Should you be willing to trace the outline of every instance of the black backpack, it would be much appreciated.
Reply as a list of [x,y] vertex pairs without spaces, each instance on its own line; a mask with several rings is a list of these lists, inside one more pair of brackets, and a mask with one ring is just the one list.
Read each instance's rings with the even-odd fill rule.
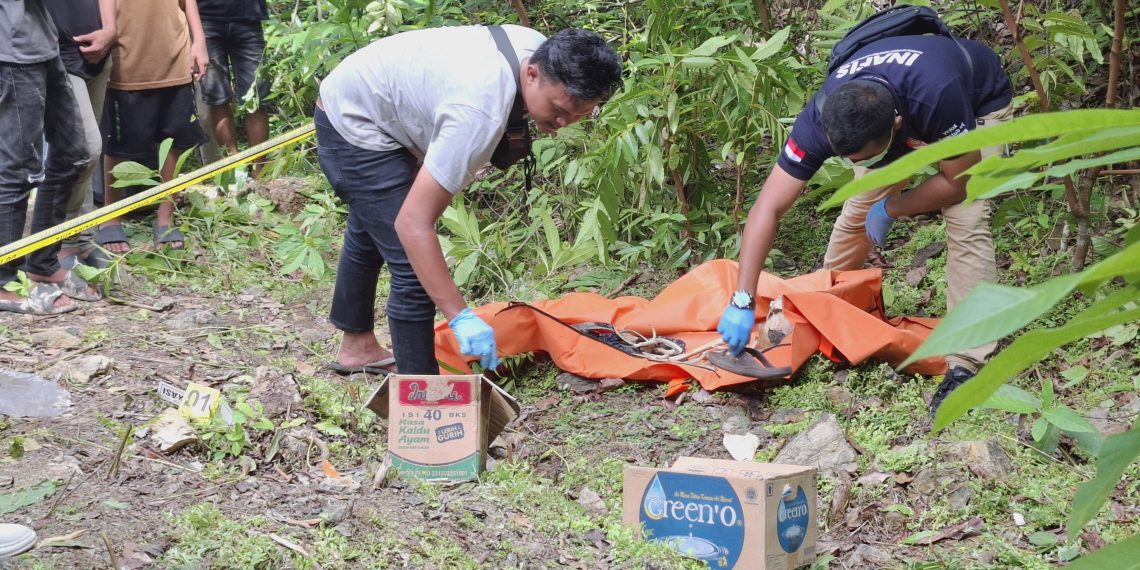
[[[881,11],[867,18],[852,28],[833,46],[829,59],[827,74],[831,74],[846,62],[855,53],[870,43],[888,37],[931,34],[940,35],[955,39],[949,29],[933,9],[925,6],[905,5],[897,5]],[[821,90],[815,98],[815,105],[821,113],[826,97]],[[973,70],[972,58],[966,49],[959,43],[955,42],[965,57],[968,67]]]

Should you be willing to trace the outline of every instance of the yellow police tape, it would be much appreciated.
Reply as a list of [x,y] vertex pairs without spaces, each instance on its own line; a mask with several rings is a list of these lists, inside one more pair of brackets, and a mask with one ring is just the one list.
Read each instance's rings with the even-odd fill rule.
[[234,155],[205,166],[129,198],[118,201],[59,225],[37,233],[0,248],[0,264],[20,258],[39,249],[137,209],[151,205],[194,184],[257,159],[281,147],[302,141],[313,134],[314,126],[310,123]]

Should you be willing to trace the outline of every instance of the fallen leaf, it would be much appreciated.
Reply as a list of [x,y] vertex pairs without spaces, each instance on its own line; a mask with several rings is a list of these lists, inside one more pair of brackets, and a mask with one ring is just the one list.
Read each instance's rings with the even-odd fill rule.
[[923,531],[911,534],[902,541],[904,544],[923,545],[931,545],[942,540],[949,539],[960,540],[981,534],[983,523],[981,517],[973,517],[963,522],[953,525],[936,532],[932,531]]
[[895,483],[899,485],[904,485],[909,483],[914,480],[912,476],[904,472],[905,473],[900,473],[895,476]]
[[33,487],[27,487],[17,491],[0,495],[0,514],[5,514],[14,512],[26,506],[37,503],[52,495],[56,491],[57,485],[55,481],[46,480]]
[[298,545],[284,538],[279,536],[274,533],[269,533],[269,538],[275,542],[308,558],[309,555],[305,549]]
[[562,398],[556,394],[542,400],[540,400],[534,404],[535,411],[544,411],[559,403]]
[[76,542],[76,539],[86,533],[87,529],[81,529],[68,534],[46,538],[37,542],[36,549],[45,548],[93,548],[92,546],[83,544]]
[[322,471],[327,477],[338,480],[342,478],[342,477],[335,467],[326,459],[321,462],[320,466]]
[[620,378],[604,378],[599,382],[599,386],[596,392],[604,392],[623,386],[626,382]]
[[861,486],[876,485],[881,484],[886,480],[891,478],[890,474],[874,471],[858,478],[857,481]]

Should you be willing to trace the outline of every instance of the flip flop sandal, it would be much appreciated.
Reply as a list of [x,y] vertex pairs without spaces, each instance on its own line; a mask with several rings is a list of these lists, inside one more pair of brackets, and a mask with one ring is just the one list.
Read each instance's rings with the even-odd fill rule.
[[364,373],[376,375],[382,375],[396,372],[395,368],[391,368],[395,365],[395,357],[390,357],[366,364],[354,366],[347,366],[334,361],[327,364],[326,368],[338,374],[346,376],[357,373]]
[[74,303],[64,307],[56,307],[54,302],[65,293],[58,288],[47,284],[37,284],[32,290],[30,295],[18,301],[0,300],[0,310],[25,314],[42,315],[56,315],[76,310],[80,307]]
[[111,243],[129,243],[126,235],[121,224],[114,224],[99,227],[96,231],[93,239],[95,243],[101,246]]
[[83,301],[98,301],[102,299],[102,294],[97,291],[93,294],[88,292],[89,284],[71,269],[66,272],[63,282],[56,283],[52,283],[65,295],[73,299]]
[[782,379],[790,375],[793,370],[789,367],[774,367],[770,361],[764,356],[764,352],[786,344],[782,344],[766,348],[761,351],[746,346],[739,356],[732,356],[729,351],[717,352],[710,352],[707,356],[710,363],[721,369],[741,375],[761,380],[769,380]]
[[181,242],[184,244],[176,247],[170,246],[174,249],[183,249],[186,239],[185,235],[176,227],[172,227],[167,225],[158,225],[157,221],[152,227],[154,238],[154,245],[158,247],[168,243]]

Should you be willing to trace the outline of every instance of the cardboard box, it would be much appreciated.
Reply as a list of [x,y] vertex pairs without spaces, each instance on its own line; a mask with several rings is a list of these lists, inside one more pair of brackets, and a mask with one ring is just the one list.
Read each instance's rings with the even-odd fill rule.
[[668,469],[627,467],[624,472],[623,495],[623,523],[637,526],[647,539],[667,542],[687,556],[705,561],[710,568],[744,570],[788,570],[810,563],[814,559],[818,529],[817,499],[814,467],[688,457],[681,457]]
[[390,374],[373,393],[366,405],[368,409],[389,420],[388,437],[389,454],[393,467],[402,475],[421,479],[458,481],[474,479],[483,469],[489,444],[519,412],[519,405],[512,396],[481,375],[459,375],[443,376]]

